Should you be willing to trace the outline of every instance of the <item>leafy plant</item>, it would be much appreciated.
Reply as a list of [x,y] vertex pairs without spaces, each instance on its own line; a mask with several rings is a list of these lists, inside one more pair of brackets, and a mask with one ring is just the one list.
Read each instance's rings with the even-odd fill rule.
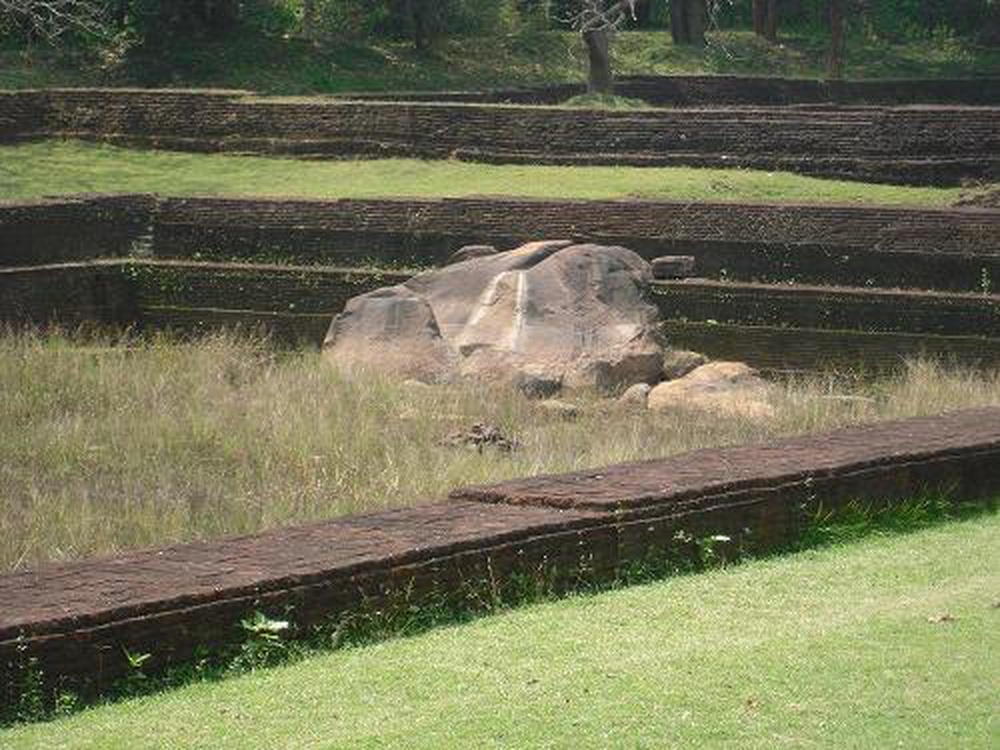
[[250,617],[241,620],[240,627],[245,634],[245,638],[233,663],[233,668],[237,670],[252,670],[276,664],[283,660],[288,655],[288,645],[283,636],[290,630],[291,624],[288,620],[273,619],[257,609]]

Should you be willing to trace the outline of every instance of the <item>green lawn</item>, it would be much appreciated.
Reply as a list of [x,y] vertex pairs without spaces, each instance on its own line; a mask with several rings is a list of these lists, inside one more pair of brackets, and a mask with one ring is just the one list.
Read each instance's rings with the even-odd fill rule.
[[728,747],[993,748],[1000,744],[1000,544],[1000,517],[993,514],[904,535],[871,537],[867,540],[591,596],[569,598],[373,646],[337,651],[284,667],[93,709],[68,718],[0,733],[0,745],[11,748],[323,747],[328,748]]
[[75,142],[52,141],[0,148],[0,200],[77,192],[156,192],[172,195],[277,195],[332,198],[385,197],[454,197],[476,195],[496,195],[547,198],[613,199],[626,198],[732,201],[842,202],[947,206],[960,197],[961,189],[881,185],[812,178],[787,173],[724,169],[484,165],[451,161],[391,160],[312,161],[214,154],[210,155],[136,150]]

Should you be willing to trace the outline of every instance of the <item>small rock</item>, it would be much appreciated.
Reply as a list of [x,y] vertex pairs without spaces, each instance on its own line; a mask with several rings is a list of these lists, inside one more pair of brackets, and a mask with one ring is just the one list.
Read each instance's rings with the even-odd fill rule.
[[488,245],[466,245],[453,253],[447,260],[444,265],[450,265],[466,261],[475,258],[479,258],[497,254],[498,250],[494,246]]
[[510,452],[517,447],[516,441],[505,437],[497,426],[487,423],[475,423],[467,430],[461,430],[451,433],[438,443],[442,445],[452,447],[464,447],[477,450],[481,453],[485,447],[492,447],[502,452]]
[[691,351],[674,349],[667,352],[664,357],[663,364],[663,380],[672,380],[683,377],[697,368],[708,363],[708,359],[705,355]]
[[701,366],[682,378],[662,383],[652,389],[648,397],[648,406],[651,410],[662,411],[678,408],[699,409],[729,416],[735,416],[753,419],[763,419],[773,416],[774,411],[767,399],[769,386],[747,364],[736,362],[715,362]]
[[643,383],[638,383],[629,387],[618,399],[618,403],[627,406],[636,406],[642,408],[646,408],[649,394],[652,388],[649,384]]
[[536,404],[539,408],[568,420],[576,419],[580,414],[581,411],[579,407],[571,403],[557,399],[547,399]]
[[693,276],[695,268],[695,258],[692,256],[662,256],[651,260],[651,267],[654,279],[662,280],[686,278]]
[[949,613],[945,613],[937,615],[927,617],[928,622],[935,624],[955,622],[958,618],[954,616]]
[[690,382],[709,385],[713,387],[726,387],[731,385],[754,384],[763,384],[756,370],[745,363],[740,362],[718,361],[701,365],[683,377]]
[[550,398],[561,391],[562,384],[560,378],[537,374],[519,373],[514,377],[514,384],[518,391],[527,398],[536,399],[543,399]]

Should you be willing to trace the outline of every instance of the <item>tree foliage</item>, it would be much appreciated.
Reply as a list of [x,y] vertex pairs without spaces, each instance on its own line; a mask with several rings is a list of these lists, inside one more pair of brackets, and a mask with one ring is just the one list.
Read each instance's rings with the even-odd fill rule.
[[[452,35],[504,35],[523,29],[578,29],[600,17],[607,28],[669,28],[676,42],[700,44],[705,30],[732,28],[752,29],[772,41],[779,31],[790,33],[830,34],[830,0],[0,0],[0,37],[17,44],[32,43],[85,46],[113,43],[134,48],[165,49],[182,40],[186,43],[234,33],[313,38],[316,42],[378,38],[409,39],[423,50]],[[890,41],[940,34],[978,35],[982,41],[1000,43],[1000,0],[842,0],[847,34],[861,33]]]

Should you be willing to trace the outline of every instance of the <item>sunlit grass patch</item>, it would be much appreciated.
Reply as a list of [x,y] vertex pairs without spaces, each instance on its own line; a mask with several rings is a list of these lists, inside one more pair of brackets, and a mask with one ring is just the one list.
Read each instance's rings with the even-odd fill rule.
[[265,157],[145,151],[68,141],[51,141],[0,147],[0,200],[86,192],[155,192],[167,195],[291,196],[317,198],[512,196],[536,198],[601,199],[641,198],[650,200],[820,202],[946,206],[958,199],[962,192],[959,188],[913,187],[820,179],[788,173],[738,169],[583,166],[491,165],[445,160],[432,161],[409,159],[309,161]]

